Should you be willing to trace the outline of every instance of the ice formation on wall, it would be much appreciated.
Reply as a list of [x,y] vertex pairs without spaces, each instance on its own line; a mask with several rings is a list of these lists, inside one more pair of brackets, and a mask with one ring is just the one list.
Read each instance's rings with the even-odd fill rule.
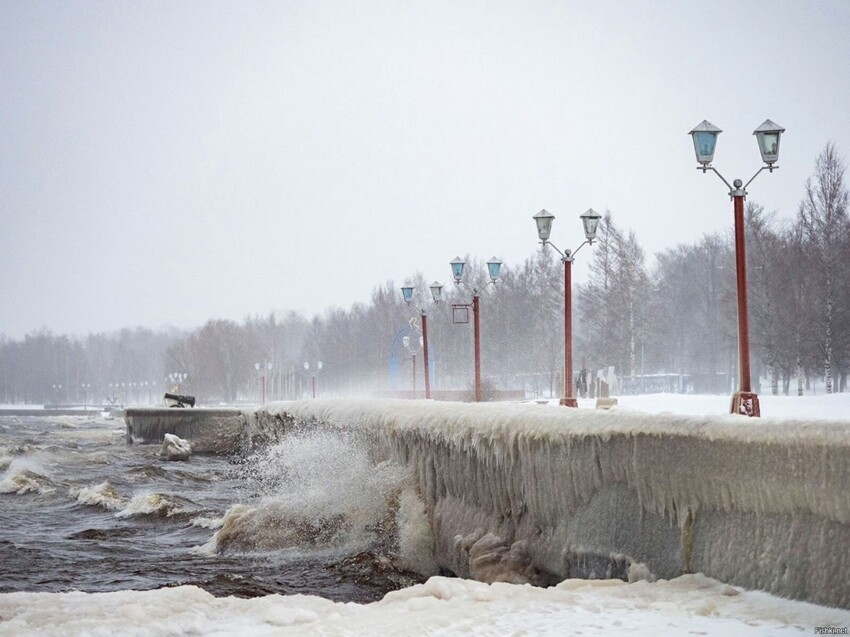
[[440,566],[461,575],[491,581],[550,583],[569,577],[596,575],[630,579],[636,572],[667,578],[686,572],[701,572],[728,582],[828,604],[850,607],[850,428],[850,423],[787,421],[730,416],[698,418],[668,414],[652,415],[633,412],[556,409],[536,405],[466,404],[392,400],[314,401],[269,404],[252,419],[250,433],[259,440],[285,436],[286,432],[320,425],[364,433],[413,469],[434,535],[434,556]]

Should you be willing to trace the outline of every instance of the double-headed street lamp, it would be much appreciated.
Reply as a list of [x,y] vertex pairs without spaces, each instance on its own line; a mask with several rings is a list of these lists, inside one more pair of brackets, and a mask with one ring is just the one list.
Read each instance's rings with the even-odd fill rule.
[[[430,368],[427,329],[427,313],[425,308],[419,308],[421,323],[421,345],[423,349],[423,354],[425,394],[426,399],[431,399],[430,388]],[[442,299],[442,295],[443,285],[436,281],[429,286],[434,304],[439,303]],[[412,304],[414,290],[412,286],[403,286],[401,289],[404,301],[408,305]],[[415,397],[416,383],[415,360],[415,353],[411,352],[413,359],[413,381],[414,399]],[[410,339],[406,336],[403,341],[404,347],[410,351],[409,345]],[[410,326],[414,326],[413,321]]]
[[[316,399],[317,393],[317,375],[322,371],[323,367],[322,361],[318,361],[315,369],[312,373],[312,398]],[[303,364],[305,372],[310,373],[310,363],[305,361]]]
[[[482,398],[481,377],[480,342],[480,291],[476,288],[472,288],[462,280],[466,263],[463,259],[457,257],[450,262],[455,285],[462,285],[473,294],[472,304],[453,304],[453,321],[455,308],[472,308],[473,312],[474,358],[474,382],[475,402],[480,402]],[[490,280],[487,285],[491,284],[495,285],[500,275],[502,261],[493,256],[487,263],[488,273]]]
[[564,376],[564,389],[563,396],[560,400],[560,405],[570,407],[578,407],[577,400],[574,394],[572,352],[572,308],[571,285],[571,267],[574,260],[574,255],[586,244],[592,244],[596,237],[598,223],[601,216],[591,208],[580,216],[584,232],[586,238],[574,251],[566,250],[562,253],[549,239],[554,215],[543,209],[532,217],[536,223],[538,235],[541,244],[549,245],[561,255],[561,260],[564,265],[564,339],[565,343]]
[[717,137],[722,130],[704,120],[688,133],[692,136],[699,171],[713,171],[729,189],[729,194],[733,202],[735,231],[735,244],[736,256],[739,372],[739,390],[733,394],[731,405],[731,413],[757,417],[761,416],[758,395],[752,391],[750,377],[746,264],[744,217],[744,200],[747,194],[746,189],[763,170],[767,169],[772,173],[777,167],[780,138],[785,129],[768,119],[754,131],[761,156],[764,164],[745,185],[740,179],[735,179],[731,185],[711,164],[715,153]]
[[267,369],[270,372],[272,368],[272,362],[267,362],[263,364],[259,363],[255,363],[254,367],[258,374],[261,381],[261,404],[265,405],[266,385],[266,373]]

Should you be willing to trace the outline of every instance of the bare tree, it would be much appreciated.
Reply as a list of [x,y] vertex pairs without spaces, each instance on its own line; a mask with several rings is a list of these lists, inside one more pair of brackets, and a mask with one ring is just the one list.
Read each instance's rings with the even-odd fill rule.
[[799,208],[799,219],[820,280],[817,289],[818,304],[815,308],[817,323],[821,330],[820,348],[822,352],[826,393],[833,393],[833,334],[836,311],[836,299],[837,279],[843,259],[847,258],[846,250],[848,227],[847,210],[848,192],[844,182],[845,165],[831,141],[817,158],[814,175],[806,180],[805,194]]

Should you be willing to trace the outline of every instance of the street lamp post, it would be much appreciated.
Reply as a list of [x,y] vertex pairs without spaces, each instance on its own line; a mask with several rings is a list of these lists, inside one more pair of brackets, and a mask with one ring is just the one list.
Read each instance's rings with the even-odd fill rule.
[[254,368],[258,372],[261,383],[261,405],[265,405],[266,385],[266,371],[271,371],[272,367],[272,362],[267,362],[262,364],[260,363],[255,363]]
[[[430,369],[429,350],[427,330],[427,313],[425,308],[419,308],[421,323],[421,336],[420,341],[423,352],[425,399],[431,399],[430,384]],[[433,301],[436,304],[442,300],[443,285],[436,281],[430,285],[430,289]],[[413,299],[413,286],[404,286],[401,288],[405,304],[410,305]],[[413,367],[414,365],[413,377],[414,399],[415,397],[415,354],[413,354]],[[411,319],[411,326],[413,326],[415,319]],[[408,348],[408,344],[405,344],[405,348]],[[404,337],[407,338],[409,344],[409,337]]]
[[[411,347],[411,340],[410,336],[406,335],[402,338],[402,343],[405,349],[411,354],[412,360],[412,378],[413,398],[416,399],[416,357],[421,348],[424,348],[424,338],[420,334],[419,341],[419,348]],[[413,327],[415,319],[411,319],[411,325]]]
[[87,396],[88,390],[91,386],[91,384],[89,383],[82,383],[81,386],[83,388],[84,392],[84,411],[88,410],[87,409]]
[[[476,288],[472,288],[462,280],[466,263],[463,259],[457,257],[450,262],[455,285],[462,285],[473,294],[472,304],[456,304],[452,308],[459,307],[472,308],[473,314],[474,360],[474,386],[475,402],[481,402],[482,397],[481,376],[480,337],[480,291]],[[500,275],[502,261],[493,256],[487,263],[490,280],[487,285],[491,284],[495,285]]]
[[[318,361],[316,364],[316,369],[312,373],[312,398],[316,399],[317,395],[317,375],[322,371],[323,367],[322,361]],[[305,371],[310,372],[310,363],[305,361],[304,366]]]
[[578,407],[577,400],[574,394],[572,350],[572,305],[571,282],[571,270],[575,254],[585,245],[591,245],[595,239],[598,223],[601,216],[592,209],[588,210],[580,216],[584,233],[586,238],[574,251],[566,250],[562,253],[549,239],[554,215],[543,209],[532,217],[536,223],[539,240],[542,245],[549,245],[561,255],[561,260],[564,265],[564,361],[563,396],[558,403],[562,406],[571,407]]
[[733,202],[735,232],[737,303],[738,324],[739,388],[733,395],[730,409],[731,413],[755,417],[761,416],[758,395],[752,391],[750,373],[746,263],[744,216],[744,201],[747,194],[746,189],[763,170],[768,169],[771,173],[780,167],[774,165],[778,159],[780,138],[785,129],[768,119],[754,131],[761,156],[764,164],[745,185],[740,179],[735,179],[731,185],[711,164],[715,153],[717,138],[722,130],[704,120],[688,133],[692,136],[699,171],[713,171],[729,189],[729,194]]

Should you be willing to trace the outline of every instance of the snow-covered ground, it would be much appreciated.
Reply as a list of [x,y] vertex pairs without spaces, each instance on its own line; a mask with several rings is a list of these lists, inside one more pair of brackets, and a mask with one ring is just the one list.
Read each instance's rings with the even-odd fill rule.
[[[782,419],[786,418],[805,419],[850,419],[850,392],[842,394],[793,396],[763,394],[759,396],[760,408],[762,417]],[[645,395],[617,396],[617,408],[654,413],[668,412],[690,415],[722,415],[729,414],[731,395],[649,394]],[[595,399],[579,399],[579,408],[594,408]],[[555,400],[551,404],[557,405],[559,401]]]
[[499,583],[490,585],[467,580],[433,577],[427,583],[387,594],[383,600],[367,605],[335,603],[319,597],[277,595],[254,599],[216,598],[196,587],[187,586],[143,592],[41,594],[15,593],[0,596],[0,634],[8,637],[46,635],[58,637],[82,635],[185,636],[361,635],[398,637],[420,635],[526,636],[567,635],[714,635],[723,636],[813,635],[816,627],[850,627],[850,612],[775,598],[765,593],[744,591],[695,574],[669,581],[625,583],[618,580],[568,580],[555,587],[546,589]]
[[[837,628],[841,635],[850,630],[850,610],[833,609],[733,587],[697,574],[666,581],[625,583],[618,580],[568,580],[551,589],[433,577],[428,582],[388,594],[383,600],[370,604],[338,603],[312,596],[270,596],[252,599],[216,598],[196,587],[186,586],[150,591],[122,591],[110,593],[12,593],[0,595],[0,636],[152,635],[266,636],[271,635],[621,635],[715,635],[722,636],[813,635],[820,628]],[[760,396],[765,418],[850,419],[850,394],[828,396],[783,397]],[[619,397],[616,409],[657,413],[666,411],[693,415],[728,414],[728,396],[664,395]],[[580,401],[581,408],[593,408],[594,401]]]

